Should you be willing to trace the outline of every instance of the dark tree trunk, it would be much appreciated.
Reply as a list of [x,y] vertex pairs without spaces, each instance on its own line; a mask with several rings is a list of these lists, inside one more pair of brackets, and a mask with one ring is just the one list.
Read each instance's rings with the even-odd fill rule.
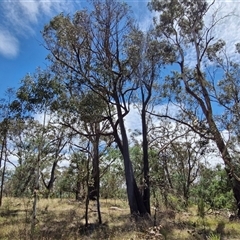
[[48,198],[51,191],[53,187],[53,185],[56,179],[55,175],[55,171],[57,167],[59,156],[60,153],[63,149],[67,143],[68,142],[66,142],[62,144],[63,138],[63,132],[61,132],[61,135],[58,141],[57,149],[55,153],[54,159],[55,159],[52,166],[51,172],[50,179],[47,184],[44,180],[44,177],[42,173],[41,173],[44,185],[47,190],[46,198]]
[[45,198],[49,198],[50,193],[53,187],[53,185],[56,179],[55,174],[55,170],[57,166],[58,161],[56,160],[55,162],[54,160],[51,171],[50,179],[47,184],[46,182],[45,182],[43,173],[41,171],[42,180],[45,187],[47,191],[46,190]]
[[87,228],[88,224],[88,216],[89,200],[89,184],[90,172],[89,174],[90,168],[89,166],[90,162],[90,157],[88,157],[87,166],[87,172],[86,181],[87,191],[85,205],[85,225]]
[[144,183],[143,196],[143,202],[146,209],[149,214],[151,214],[150,207],[150,188],[149,169],[149,165],[148,152],[148,148],[147,131],[146,114],[145,105],[142,110],[142,115],[141,113],[142,121],[142,135],[143,139],[142,143],[143,155],[143,166],[144,180],[143,185]]
[[[232,164],[232,159],[228,149],[217,126],[215,121],[214,120],[211,102],[210,96],[206,87],[205,81],[206,82],[207,82],[204,77],[200,69],[200,61],[198,58],[198,63],[196,67],[197,73],[197,80],[199,85],[200,85],[203,96],[203,98],[199,97],[189,86],[186,79],[184,67],[184,62],[183,60],[180,64],[181,70],[182,73],[186,91],[194,98],[196,99],[200,106],[206,118],[209,127],[210,133],[211,133],[224,162],[226,171],[228,175],[228,176],[232,183],[232,187],[235,199],[236,199],[238,211],[238,216],[240,216],[240,181],[237,175],[236,174],[234,167]],[[183,55],[181,59],[184,59]]]
[[130,208],[130,211],[132,215],[136,216],[141,215],[139,216],[144,216],[149,213],[148,212],[145,207],[144,204],[143,199],[137,186],[136,181],[134,177],[134,174],[129,152],[129,146],[126,131],[124,124],[123,117],[118,97],[117,99],[116,97],[118,118],[121,135],[121,141],[118,135],[117,131],[116,129],[114,133],[116,141],[122,154],[124,161],[125,176],[126,180],[127,192],[128,200]]
[[235,199],[236,199],[238,211],[237,214],[237,215],[240,220],[240,181],[234,178],[233,181],[233,191]]
[[3,142],[5,142],[4,146],[5,144],[5,154],[3,166],[2,172],[1,183],[0,198],[0,206],[2,206],[3,191],[5,176],[6,167],[7,163],[7,159],[6,146],[6,141]]
[[100,131],[100,123],[93,123],[92,127],[94,128],[93,131],[95,134],[94,136],[90,137],[90,140],[92,144],[92,151],[93,155],[92,164],[93,167],[91,176],[92,180],[92,182],[88,187],[88,194],[89,200],[96,200],[97,202],[97,206],[98,220],[99,224],[102,224],[102,221],[100,207],[100,179],[99,160],[99,151]]
[[162,159],[161,159],[163,163],[164,173],[165,176],[167,181],[168,181],[169,186],[172,190],[173,188],[173,186],[172,181],[170,175],[169,169],[168,166],[168,161],[167,163],[168,159],[168,156],[165,154],[167,153],[163,154]]
[[234,197],[235,197],[238,210],[238,216],[240,219],[240,181],[236,173],[233,165],[232,164],[232,160],[226,145],[215,123],[211,117],[209,117],[208,121],[210,129],[213,135],[218,148],[221,154],[225,164],[225,169],[227,173],[230,180],[231,180]]
[[88,187],[89,195],[89,200],[94,201],[98,200],[97,199],[97,185],[96,176],[94,176],[94,171],[92,171],[91,178],[91,180]]
[[0,206],[2,206],[3,193],[4,185],[5,176],[6,166],[7,159],[6,146],[6,136],[5,136],[2,144],[1,157],[1,161],[4,154],[4,160],[2,172],[1,181],[0,197]]
[[100,185],[99,160],[99,142],[100,138],[99,131],[99,125],[97,122],[95,126],[95,130],[96,136],[94,137],[93,146],[93,170],[94,190],[94,194],[96,198],[97,204],[98,220],[99,224],[102,224],[102,221],[100,207]]

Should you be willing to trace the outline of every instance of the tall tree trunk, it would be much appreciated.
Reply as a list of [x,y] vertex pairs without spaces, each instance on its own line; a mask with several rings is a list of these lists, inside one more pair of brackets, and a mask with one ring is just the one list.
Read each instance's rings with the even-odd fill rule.
[[[4,185],[5,175],[6,167],[7,157],[6,146],[7,148],[6,140],[6,136],[5,134],[4,139],[2,143],[1,156],[1,162],[4,154],[4,160],[2,172],[1,181],[0,197],[0,207],[2,206],[3,192]],[[1,164],[0,166],[1,168]]]
[[144,205],[148,213],[151,214],[150,207],[150,185],[149,172],[149,168],[148,149],[148,145],[147,132],[146,113],[145,106],[143,106],[141,117],[142,119],[142,134],[143,142],[142,140],[143,158],[143,165],[144,181],[143,200]]
[[234,178],[233,181],[233,191],[235,199],[236,199],[238,211],[237,214],[237,215],[240,220],[240,181],[238,179]]
[[35,228],[37,221],[37,210],[38,194],[40,187],[40,182],[39,184],[40,178],[40,169],[42,153],[43,143],[44,130],[46,122],[46,112],[44,112],[42,128],[42,132],[41,132],[39,144],[38,149],[37,160],[37,164],[35,176],[35,181],[33,193],[33,209],[31,225],[31,239],[34,239]]
[[32,213],[31,228],[31,239],[35,239],[35,227],[37,223],[37,208],[38,196],[39,186],[40,168],[40,153],[38,153],[37,165],[36,170],[35,177],[35,181],[33,193],[33,204],[32,209],[33,209]]
[[102,221],[100,207],[100,178],[99,161],[99,141],[100,137],[99,132],[99,123],[96,123],[95,130],[96,135],[94,138],[95,141],[93,143],[93,172],[94,186],[94,190],[96,197],[97,204],[98,220],[99,224],[102,224]]
[[[200,85],[203,97],[203,98],[200,97],[189,87],[184,69],[184,64],[183,60],[180,64],[182,74],[185,85],[185,88],[187,92],[188,93],[194,98],[195,98],[200,106],[206,118],[209,128],[210,131],[213,136],[215,142],[219,151],[220,152],[225,165],[225,169],[228,175],[228,176],[232,183],[232,187],[238,210],[238,216],[240,219],[240,180],[238,176],[237,176],[233,165],[232,164],[232,159],[227,147],[223,139],[214,119],[213,114],[212,106],[210,96],[206,87],[206,81],[200,69],[200,61],[198,57],[198,63],[196,67],[198,84]],[[181,59],[184,59],[183,55]]]
[[[89,164],[90,166],[90,157],[89,155],[87,163],[87,170],[86,183],[87,191],[85,205],[85,227],[89,226],[88,225],[88,216],[89,200],[89,184],[90,172],[89,174],[90,169]],[[90,155],[90,152],[89,154]]]
[[215,142],[221,154],[225,164],[225,169],[228,175],[228,176],[232,183],[232,187],[234,196],[236,200],[238,211],[237,216],[238,214],[238,218],[240,218],[240,180],[236,173],[233,165],[232,164],[232,160],[226,145],[215,123],[211,117],[210,115],[208,121],[212,134],[214,135]]
[[128,200],[131,214],[136,216],[138,215],[143,216],[147,214],[148,214],[143,202],[143,199],[137,186],[136,181],[134,177],[134,174],[129,152],[129,145],[125,127],[119,99],[116,99],[117,104],[117,108],[118,118],[121,135],[121,141],[115,130],[115,138],[121,152],[124,160],[125,178],[126,178],[127,192]]

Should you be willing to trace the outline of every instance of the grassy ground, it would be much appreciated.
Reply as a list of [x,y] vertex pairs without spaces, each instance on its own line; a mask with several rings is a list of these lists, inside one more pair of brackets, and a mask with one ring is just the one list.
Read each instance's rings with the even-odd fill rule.
[[83,203],[78,203],[70,200],[50,199],[41,199],[38,204],[37,221],[34,234],[30,234],[31,211],[32,203],[30,199],[25,199],[3,198],[3,205],[0,209],[0,239],[3,240],[39,239],[43,240],[64,239],[68,240],[77,239],[89,240],[92,239],[130,240],[139,239],[174,239],[179,240],[183,239],[190,240],[196,239],[223,240],[240,239],[240,221],[229,221],[224,212],[208,215],[203,219],[199,218],[196,213],[196,207],[190,208],[188,212],[177,212],[170,210],[163,209],[157,212],[155,223],[158,227],[153,227],[155,221],[143,220],[136,222],[130,218],[128,206],[126,202],[118,200],[101,200],[101,207],[103,224],[98,227],[97,218],[96,207],[93,202],[90,203],[89,226],[85,228],[84,211],[85,207]]

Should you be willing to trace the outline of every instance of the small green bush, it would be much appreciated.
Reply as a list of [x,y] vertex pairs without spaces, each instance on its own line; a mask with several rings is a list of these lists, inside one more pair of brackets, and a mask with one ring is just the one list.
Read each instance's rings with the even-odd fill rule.
[[208,237],[206,238],[209,240],[221,240],[221,236],[218,234],[214,233],[210,233]]

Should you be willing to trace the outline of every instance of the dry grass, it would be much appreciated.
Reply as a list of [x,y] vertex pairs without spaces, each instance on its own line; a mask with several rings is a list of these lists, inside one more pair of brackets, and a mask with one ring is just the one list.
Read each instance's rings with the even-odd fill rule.
[[157,213],[157,225],[161,225],[160,233],[157,237],[153,234],[153,230],[148,230],[154,223],[146,220],[137,221],[137,223],[130,218],[128,206],[126,202],[119,200],[101,200],[101,208],[103,224],[100,227],[97,223],[97,216],[95,202],[90,202],[89,225],[86,229],[84,217],[85,205],[71,200],[49,199],[42,199],[38,202],[37,223],[34,236],[30,234],[31,211],[32,203],[29,199],[25,199],[3,198],[3,205],[0,209],[0,239],[19,240],[23,239],[25,240],[29,239],[50,240],[59,239],[74,240],[81,239],[85,240],[96,239],[122,240],[145,239],[184,239],[188,240],[199,239],[211,239],[214,234],[222,239],[239,239],[240,234],[239,221],[231,222],[224,216],[207,215],[204,221],[196,215],[196,208],[189,209],[189,212],[175,212],[171,210],[162,210]]

